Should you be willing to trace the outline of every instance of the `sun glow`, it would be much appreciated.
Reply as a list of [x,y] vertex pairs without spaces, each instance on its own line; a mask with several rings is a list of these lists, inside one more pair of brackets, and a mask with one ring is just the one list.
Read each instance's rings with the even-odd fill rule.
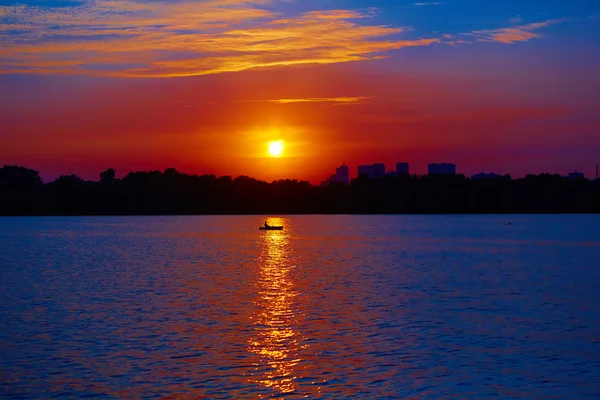
[[268,152],[270,156],[275,157],[281,157],[283,153],[284,147],[283,141],[279,140],[277,141],[273,141],[268,143]]

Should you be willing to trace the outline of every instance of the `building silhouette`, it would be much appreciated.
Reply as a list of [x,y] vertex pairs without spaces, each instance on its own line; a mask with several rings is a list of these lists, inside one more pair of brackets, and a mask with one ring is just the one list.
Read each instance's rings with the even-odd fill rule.
[[345,183],[343,184],[348,185],[350,181],[349,176],[349,167],[345,165],[345,163],[343,163],[343,165],[338,168],[336,168],[336,175],[335,173],[336,181],[338,182]]
[[396,165],[396,174],[399,175],[404,174],[409,175],[409,163],[405,162],[398,162]]
[[369,165],[358,165],[358,176],[365,176],[370,179],[381,178],[385,177],[386,173],[385,168],[385,164],[381,163],[377,163]]
[[333,182],[343,183],[345,185],[349,185],[350,181],[349,176],[349,167],[345,165],[345,162],[343,165],[337,168],[336,169],[336,173],[323,182],[322,183],[321,185],[325,186]]
[[431,175],[444,174],[448,175],[452,175],[456,174],[456,165],[452,163],[443,163],[439,164],[437,163],[433,163],[428,165],[428,174]]

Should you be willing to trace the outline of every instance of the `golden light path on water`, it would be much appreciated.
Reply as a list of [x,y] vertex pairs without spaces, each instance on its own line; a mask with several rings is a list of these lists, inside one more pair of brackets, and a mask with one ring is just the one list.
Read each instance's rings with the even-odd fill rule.
[[[249,342],[248,350],[260,356],[260,364],[253,378],[255,383],[268,387],[283,393],[292,393],[298,388],[296,367],[301,360],[299,356],[299,351],[309,346],[303,343],[300,333],[295,328],[298,324],[298,314],[295,308],[295,298],[300,294],[294,283],[292,273],[297,266],[293,254],[290,232],[285,227],[283,231],[265,231],[259,240],[261,244],[261,254],[258,260],[259,266],[257,307],[259,311],[251,317],[254,328],[253,335]],[[288,226],[286,218],[272,218],[268,221],[270,225],[281,225]]]

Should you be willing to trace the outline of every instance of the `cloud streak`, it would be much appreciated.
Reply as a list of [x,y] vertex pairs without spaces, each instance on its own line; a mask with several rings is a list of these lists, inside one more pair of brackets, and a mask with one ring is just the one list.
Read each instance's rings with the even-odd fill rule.
[[263,101],[274,103],[282,104],[299,103],[325,103],[346,104],[359,103],[365,100],[370,99],[370,97],[342,97],[324,98],[320,98],[295,98],[264,100]]
[[128,77],[164,77],[200,75],[239,71],[261,67],[284,66],[300,64],[325,64],[376,59],[386,57],[388,52],[406,47],[425,46],[440,42],[437,39],[398,40],[389,38],[405,31],[400,27],[360,24],[354,20],[372,17],[375,11],[345,10],[312,11],[289,18],[283,18],[272,10],[276,0],[212,0],[200,2],[187,0],[175,2],[158,1],[144,2],[128,0],[94,0],[72,7],[49,8],[26,6],[0,7],[0,40],[3,50],[0,60],[0,73],[38,73],[75,74]]
[[542,35],[534,31],[544,28],[561,21],[557,20],[548,20],[542,22],[523,25],[512,27],[503,28],[491,30],[485,30],[475,31],[472,33],[475,37],[477,41],[484,42],[498,42],[508,44],[513,44],[517,42],[523,42],[542,37]]

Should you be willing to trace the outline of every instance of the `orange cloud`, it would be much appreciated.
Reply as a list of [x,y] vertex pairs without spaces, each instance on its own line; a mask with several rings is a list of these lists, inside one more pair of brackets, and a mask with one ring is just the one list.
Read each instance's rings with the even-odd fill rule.
[[130,77],[159,77],[200,75],[248,70],[252,68],[316,63],[325,64],[385,58],[385,53],[406,47],[423,46],[439,43],[439,39],[395,40],[383,38],[403,32],[402,28],[377,25],[362,25],[349,20],[373,16],[374,11],[339,10],[311,11],[290,19],[280,19],[277,14],[263,7],[272,4],[274,0],[214,0],[200,3],[188,1],[169,3],[156,2],[142,3],[129,0],[99,0],[85,6],[56,9],[44,9],[29,6],[0,7],[0,14],[7,23],[0,26],[0,40],[5,43],[0,61],[0,73],[44,73],[79,74]]
[[357,103],[361,102],[370,98],[371,97],[335,97],[333,98],[291,98],[285,99],[263,100],[263,101],[282,104],[299,103],[334,103],[338,104]]
[[515,27],[503,28],[492,30],[486,30],[474,31],[473,34],[476,38],[477,41],[487,41],[498,42],[508,44],[512,44],[516,42],[521,42],[528,41],[532,39],[542,37],[542,35],[533,31],[543,28],[555,23],[559,22],[559,20],[548,20],[543,22],[524,25]]

